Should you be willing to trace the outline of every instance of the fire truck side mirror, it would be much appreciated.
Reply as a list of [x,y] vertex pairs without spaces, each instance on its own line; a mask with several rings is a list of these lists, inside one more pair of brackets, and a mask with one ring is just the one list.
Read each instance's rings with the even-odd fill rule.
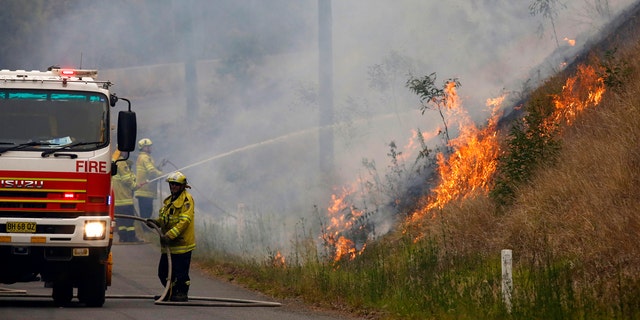
[[117,132],[118,148],[120,151],[129,152],[134,151],[136,146],[137,125],[136,116],[135,112],[131,111],[120,111],[118,115],[118,130]]

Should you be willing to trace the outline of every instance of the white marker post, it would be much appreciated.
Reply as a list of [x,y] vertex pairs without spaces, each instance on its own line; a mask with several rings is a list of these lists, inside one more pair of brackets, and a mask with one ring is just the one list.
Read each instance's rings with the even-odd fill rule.
[[508,249],[504,249],[501,251],[502,269],[502,292],[503,300],[507,309],[510,314],[511,311],[511,299],[513,287],[512,270],[512,250]]

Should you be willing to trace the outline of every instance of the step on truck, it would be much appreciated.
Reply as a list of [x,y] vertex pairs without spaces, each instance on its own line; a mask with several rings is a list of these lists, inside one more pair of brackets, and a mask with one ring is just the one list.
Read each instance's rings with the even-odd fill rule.
[[[128,99],[118,97],[110,92],[111,82],[97,80],[97,70],[66,69],[54,67],[44,71],[0,70],[0,283],[7,284],[28,281],[41,281],[45,287],[52,287],[52,297],[56,305],[64,306],[72,301],[76,287],[78,301],[90,307],[100,307],[104,304],[107,287],[111,285],[111,249],[115,224],[113,192],[111,186],[111,176],[118,170],[110,155],[117,149],[127,155],[135,149],[136,131],[136,118]],[[129,108],[118,112],[116,134],[111,134],[116,126],[112,114],[118,100],[126,101]]]

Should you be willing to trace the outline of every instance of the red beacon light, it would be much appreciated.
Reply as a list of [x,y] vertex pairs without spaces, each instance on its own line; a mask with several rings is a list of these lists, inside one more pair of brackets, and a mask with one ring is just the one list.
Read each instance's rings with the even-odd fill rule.
[[71,76],[69,77],[76,75],[76,74],[75,70],[69,69],[64,69],[60,70],[60,75],[65,76]]
[[80,79],[83,77],[89,77],[94,78],[96,77],[98,72],[97,70],[81,69],[60,69],[56,68],[51,70],[52,73],[59,76],[68,78],[72,77],[76,77]]

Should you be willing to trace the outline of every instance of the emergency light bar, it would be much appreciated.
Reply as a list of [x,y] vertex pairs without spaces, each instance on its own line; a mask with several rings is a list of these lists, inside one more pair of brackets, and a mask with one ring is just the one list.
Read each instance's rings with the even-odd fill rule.
[[54,68],[50,71],[55,75],[63,77],[78,77],[76,78],[89,77],[93,78],[97,77],[98,72],[97,70],[83,69],[64,69]]

